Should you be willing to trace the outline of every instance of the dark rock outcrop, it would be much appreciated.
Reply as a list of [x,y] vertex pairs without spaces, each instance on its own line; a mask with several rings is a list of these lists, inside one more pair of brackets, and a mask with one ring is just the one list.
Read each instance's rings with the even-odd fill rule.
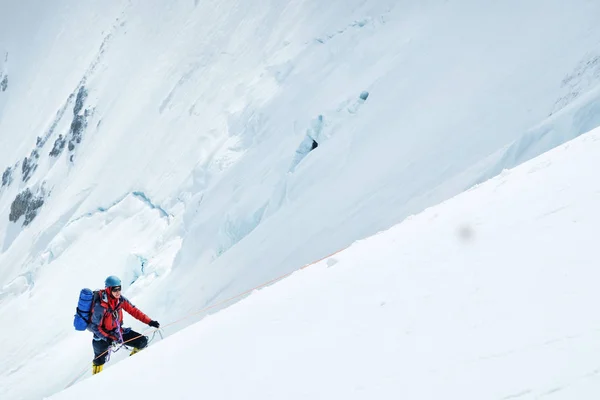
[[38,211],[44,203],[44,196],[35,196],[28,187],[27,189],[17,195],[11,206],[11,210],[9,216],[9,221],[16,223],[22,216],[26,216],[22,226],[27,226],[34,220],[37,215]]
[[35,148],[31,153],[29,157],[24,158],[22,166],[23,182],[27,182],[31,177],[37,168],[38,165],[39,155],[38,151]]
[[0,91],[4,92],[5,91],[7,90],[8,86],[8,75],[4,75],[0,81]]
[[2,187],[7,186],[8,186],[12,183],[13,179],[12,175],[13,171],[13,168],[8,166],[2,175]]
[[66,140],[61,133],[57,139],[56,139],[53,147],[49,154],[50,156],[54,157],[58,157],[62,152],[63,151],[66,144]]
[[68,146],[69,151],[73,152],[78,144],[80,144],[85,130],[87,126],[87,122],[90,112],[89,110],[82,111],[84,107],[85,100],[87,99],[88,93],[86,88],[83,85],[79,90],[76,97],[73,112],[74,116],[70,128]]

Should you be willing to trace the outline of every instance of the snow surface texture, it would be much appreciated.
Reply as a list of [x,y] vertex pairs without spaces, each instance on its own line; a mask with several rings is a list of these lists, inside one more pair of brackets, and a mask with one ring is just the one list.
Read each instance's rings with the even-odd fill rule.
[[596,179],[600,166],[600,129],[580,138],[401,223],[391,229],[357,243],[341,253],[301,271],[275,285],[256,292],[249,297],[88,380],[51,398],[57,400],[106,397],[101,388],[107,387],[125,397],[169,398],[278,399],[598,399],[600,395],[600,316],[589,307],[600,302],[597,235],[600,218],[600,180]]
[[[391,226],[478,183],[598,125],[600,90],[600,2],[581,0],[567,2],[556,0],[485,2],[471,0],[414,2],[392,0],[264,1],[258,3],[238,0],[78,2],[74,0],[3,2],[0,23],[0,325],[11,327],[0,331],[0,399],[36,399],[64,388],[91,359],[90,336],[72,330],[72,311],[81,287],[98,288],[109,273],[123,277],[126,294],[144,311],[163,323],[177,321],[189,312],[222,301]],[[167,336],[195,321],[193,317],[168,327]]]

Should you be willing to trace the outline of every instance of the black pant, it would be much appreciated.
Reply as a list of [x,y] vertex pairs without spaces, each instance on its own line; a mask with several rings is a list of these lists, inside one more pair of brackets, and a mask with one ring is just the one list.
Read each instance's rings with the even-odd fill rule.
[[[128,329],[124,329],[123,335],[123,339],[124,343],[128,346],[137,348],[142,349],[146,347],[148,343],[148,338],[132,330]],[[110,346],[109,342],[105,340],[98,340],[94,338],[92,344],[93,344],[94,356],[93,365],[102,365],[106,362],[106,358],[108,354],[108,350]]]

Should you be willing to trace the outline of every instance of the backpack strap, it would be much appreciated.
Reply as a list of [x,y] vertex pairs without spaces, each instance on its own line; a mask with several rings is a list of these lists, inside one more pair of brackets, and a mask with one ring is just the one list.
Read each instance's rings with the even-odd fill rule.
[[[87,324],[91,323],[92,317],[93,311],[94,313],[95,306],[98,302],[100,298],[100,292],[98,291],[93,291],[93,296],[90,310],[89,314],[89,318],[87,319],[83,318],[89,323]],[[78,314],[80,310],[78,308]]]
[[90,315],[88,318],[84,317],[83,312],[84,314],[84,310],[82,310],[77,307],[76,310],[77,315],[89,324],[91,320],[91,311],[87,314],[90,314]]

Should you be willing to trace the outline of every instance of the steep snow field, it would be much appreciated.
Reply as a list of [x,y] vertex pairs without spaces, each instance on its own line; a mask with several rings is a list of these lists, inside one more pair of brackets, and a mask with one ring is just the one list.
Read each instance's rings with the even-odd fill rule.
[[213,305],[385,229],[482,181],[600,125],[600,3],[593,1],[534,0],[525,2],[355,0],[305,1],[282,0],[122,1],[85,2],[32,0],[25,2],[1,2],[0,20],[0,327],[0,365],[0,399],[35,399],[55,393],[73,380],[91,359],[90,335],[72,330],[72,315],[81,287],[99,288],[107,274],[121,275],[127,283],[125,293],[144,311],[165,324],[167,337],[204,316],[205,312],[181,321],[188,313]]
[[600,396],[600,317],[592,308],[600,301],[597,232],[600,221],[600,180],[596,179],[600,166],[600,129],[590,133],[414,217],[382,233],[356,243],[348,249],[299,272],[273,286],[257,291],[247,298],[94,377],[51,398],[58,400],[106,397],[103,387],[124,397],[194,399],[198,398],[249,399],[596,399]]

